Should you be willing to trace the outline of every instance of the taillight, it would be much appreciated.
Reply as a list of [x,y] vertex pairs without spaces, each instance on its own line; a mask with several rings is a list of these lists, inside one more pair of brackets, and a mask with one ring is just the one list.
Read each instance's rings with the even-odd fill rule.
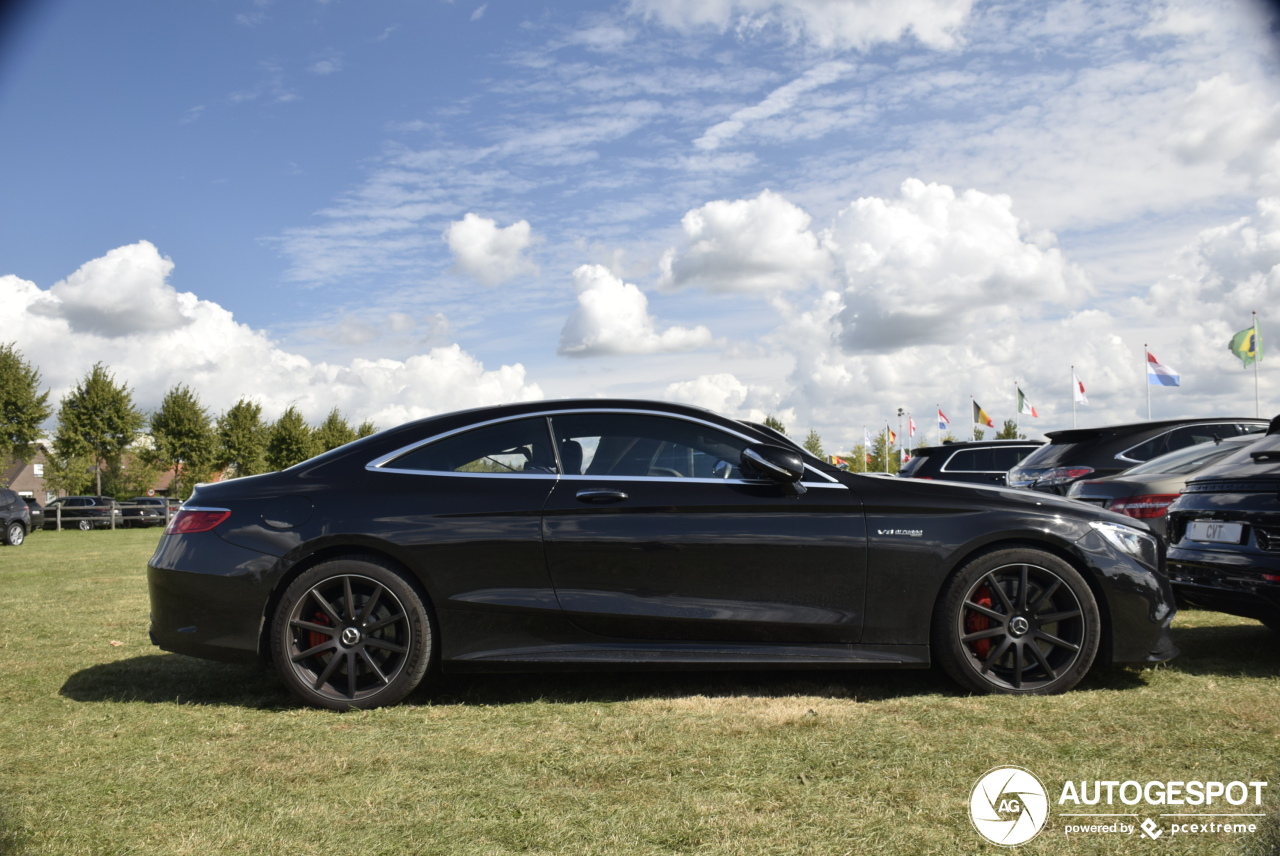
[[214,528],[227,519],[232,514],[228,509],[184,508],[179,510],[169,523],[165,530],[166,534],[190,534],[208,531]]
[[1162,494],[1158,495],[1146,495],[1131,497],[1114,502],[1108,509],[1137,519],[1149,519],[1162,517],[1166,515],[1168,508],[1178,498],[1180,494]]

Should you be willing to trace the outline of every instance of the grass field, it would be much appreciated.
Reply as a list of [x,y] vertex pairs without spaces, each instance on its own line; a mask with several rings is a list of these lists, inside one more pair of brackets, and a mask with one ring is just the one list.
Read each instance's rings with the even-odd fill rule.
[[[271,673],[163,654],[148,644],[145,565],[159,532],[145,531],[36,533],[21,548],[0,548],[0,854],[790,854],[1007,852],[980,839],[968,820],[968,798],[975,781],[992,766],[1015,764],[1031,769],[1048,789],[1053,814],[1041,835],[1017,850],[1026,853],[1280,853],[1280,638],[1253,622],[1191,611],[1176,619],[1181,657],[1161,669],[1100,671],[1075,692],[1051,698],[968,697],[932,671],[438,677],[397,709],[341,714],[297,708]],[[1066,780],[1267,780],[1263,808],[1214,808],[1268,813],[1253,834],[1065,836],[1056,797]],[[1137,822],[1160,810],[1138,806]]]

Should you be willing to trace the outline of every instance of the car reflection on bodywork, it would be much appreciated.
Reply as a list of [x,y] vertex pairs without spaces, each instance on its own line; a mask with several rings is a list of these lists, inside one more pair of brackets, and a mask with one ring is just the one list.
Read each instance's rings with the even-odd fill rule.
[[996,488],[844,473],[756,426],[677,404],[623,400],[580,400],[506,405],[433,417],[381,432],[281,472],[200,486],[170,523],[149,565],[153,641],[163,649],[215,659],[269,659],[291,691],[308,704],[337,709],[375,707],[404,699],[433,668],[447,672],[547,669],[908,668],[938,663],[963,687],[974,692],[1053,693],[1072,688],[1097,663],[1155,663],[1175,655],[1168,628],[1174,611],[1160,542],[1140,522],[1060,498]]

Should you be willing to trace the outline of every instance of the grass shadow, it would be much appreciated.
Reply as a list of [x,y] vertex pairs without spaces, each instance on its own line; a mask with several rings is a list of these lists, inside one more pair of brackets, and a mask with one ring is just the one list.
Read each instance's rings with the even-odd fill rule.
[[278,709],[296,706],[291,696],[271,672],[252,665],[225,664],[173,654],[152,654],[93,666],[72,674],[59,690],[62,696],[81,702],[135,702],[210,705],[230,705],[262,709]]
[[1280,635],[1260,624],[1230,624],[1230,625],[1174,627],[1174,642],[1181,650],[1180,655],[1167,664],[1167,668],[1193,675],[1245,676],[1266,678],[1280,676]]

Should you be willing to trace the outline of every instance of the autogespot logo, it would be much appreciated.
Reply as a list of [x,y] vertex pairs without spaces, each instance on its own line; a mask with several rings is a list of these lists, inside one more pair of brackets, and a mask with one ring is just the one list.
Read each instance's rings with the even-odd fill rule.
[[1027,770],[1014,766],[1001,766],[988,771],[976,783],[971,794],[969,809],[972,824],[983,837],[996,844],[1006,846],[1020,845],[1034,838],[1044,826],[1048,816],[1048,801],[1046,791],[1037,777]]

